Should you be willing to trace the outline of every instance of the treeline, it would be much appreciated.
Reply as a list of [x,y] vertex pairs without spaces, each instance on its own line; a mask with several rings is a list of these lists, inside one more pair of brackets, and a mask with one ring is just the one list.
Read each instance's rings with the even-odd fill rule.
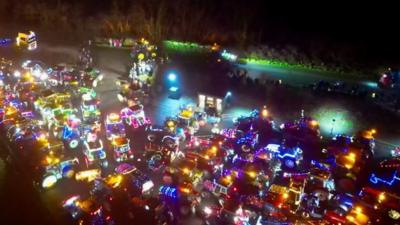
[[255,19],[256,13],[252,13],[248,10],[256,7],[242,1],[231,1],[225,0],[221,1],[205,0],[115,0],[109,1],[87,0],[71,0],[67,1],[55,0],[0,0],[0,18],[6,22],[12,22],[29,26],[36,26],[40,28],[82,34],[114,36],[143,36],[153,41],[159,41],[165,39],[191,40],[210,43],[216,42],[221,43],[232,43],[244,45],[256,37],[256,33],[248,33],[249,27]]
[[154,42],[158,42],[166,39],[173,39],[207,44],[218,43],[224,46],[230,46],[246,51],[247,55],[255,55],[292,63],[308,65],[312,67],[328,67],[333,71],[363,74],[376,74],[375,70],[377,66],[364,60],[358,55],[361,51],[354,46],[340,47],[329,41],[317,40],[309,40],[305,37],[291,35],[290,30],[275,33],[275,28],[268,25],[273,23],[275,14],[288,13],[280,8],[275,10],[267,1],[263,0],[108,0],[16,0],[0,0],[0,31],[2,24],[8,23],[16,24],[19,28],[23,27],[38,29],[42,35],[41,40],[45,37],[49,39],[61,39],[82,40],[96,36],[111,37],[144,37]]

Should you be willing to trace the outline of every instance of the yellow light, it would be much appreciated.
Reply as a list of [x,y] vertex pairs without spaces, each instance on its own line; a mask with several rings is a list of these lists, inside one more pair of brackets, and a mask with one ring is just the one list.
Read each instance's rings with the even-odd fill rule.
[[355,208],[356,213],[357,212],[358,213],[362,213],[362,208],[358,206]]
[[184,169],[183,167],[183,173],[188,174],[190,173],[190,170],[189,169],[185,167]]
[[349,164],[345,164],[344,166],[348,169],[351,169],[353,166]]
[[286,199],[290,196],[286,193],[284,193],[283,196],[284,199]]
[[371,134],[376,134],[377,130],[376,132],[376,129],[372,129],[370,130]]
[[255,174],[257,173],[253,171],[249,171],[248,174],[251,178],[255,178],[257,174]]
[[119,120],[119,115],[115,113],[111,113],[109,116],[110,120],[114,121]]
[[139,60],[143,60],[145,56],[143,53],[139,53],[141,54],[138,54],[138,58]]
[[170,120],[170,121],[167,122],[167,126],[170,127],[172,127],[176,124],[174,122]]
[[112,186],[112,188],[116,188],[117,187],[121,184],[123,177],[120,175],[116,175],[118,176],[109,176],[107,182],[108,185]]
[[227,174],[226,179],[230,181],[232,180],[232,177],[229,175],[228,176]]
[[85,179],[89,181],[89,182],[94,180],[95,178],[100,176],[100,170],[98,169],[94,169],[90,170],[87,170],[76,173],[75,178],[77,180],[85,180]]
[[378,202],[380,203],[386,199],[385,194],[384,192],[383,192],[379,194],[378,198]]
[[212,149],[213,154],[214,153],[217,151],[217,147],[216,146],[212,146],[211,151]]
[[348,155],[348,159],[349,158],[353,160],[355,160],[356,156],[356,154],[352,152],[351,151]]
[[346,216],[346,219],[351,222],[354,222],[355,218],[352,216]]
[[313,120],[310,122],[311,126],[317,126],[318,124],[319,123],[315,120]]
[[263,117],[267,117],[268,115],[268,110],[267,109],[263,109],[262,111],[262,115]]

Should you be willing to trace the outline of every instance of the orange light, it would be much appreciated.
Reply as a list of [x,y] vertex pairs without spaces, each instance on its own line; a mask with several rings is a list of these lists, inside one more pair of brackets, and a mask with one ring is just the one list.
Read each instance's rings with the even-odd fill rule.
[[310,122],[311,126],[317,126],[318,124],[319,123],[315,120],[313,120]]
[[381,193],[380,193],[378,197],[378,201],[379,203],[383,202],[386,198],[385,193],[383,192]]
[[183,173],[188,174],[190,173],[190,170],[189,169],[185,167],[184,169],[183,167]]
[[263,117],[267,117],[268,115],[268,110],[267,109],[263,109],[262,111],[262,115]]

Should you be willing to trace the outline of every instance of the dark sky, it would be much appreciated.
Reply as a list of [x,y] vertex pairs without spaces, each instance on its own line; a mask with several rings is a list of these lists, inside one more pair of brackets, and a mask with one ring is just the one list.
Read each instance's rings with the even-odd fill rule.
[[287,1],[281,1],[278,3],[264,3],[258,26],[264,27],[266,33],[265,37],[269,39],[274,39],[279,42],[287,42],[302,45],[313,45],[313,42],[327,43],[329,45],[335,45],[339,47],[356,49],[358,54],[366,59],[371,58],[389,58],[395,61],[400,59],[398,52],[400,51],[400,36],[398,35],[400,27],[400,8],[394,5],[383,2],[366,3],[366,1],[356,4],[341,3],[337,1],[329,3],[322,1],[318,3],[308,3],[304,1],[298,2],[294,4]]

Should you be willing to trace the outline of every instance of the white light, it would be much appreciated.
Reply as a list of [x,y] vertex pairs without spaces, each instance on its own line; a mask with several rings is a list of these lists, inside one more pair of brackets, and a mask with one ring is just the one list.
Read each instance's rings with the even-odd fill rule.
[[204,207],[204,212],[208,215],[209,215],[213,212],[212,211],[209,207],[205,206],[207,207]]
[[15,78],[16,76],[18,79],[21,75],[20,71],[17,70],[13,72],[15,73],[13,74]]
[[40,79],[42,80],[46,80],[48,78],[48,74],[44,72],[42,74],[41,72]]
[[226,94],[227,97],[230,97],[232,94],[229,90]]
[[168,79],[171,81],[175,81],[176,79],[176,74],[172,73],[171,73],[168,75]]
[[49,175],[51,176],[48,176],[43,180],[42,185],[43,188],[49,188],[53,186],[57,181],[57,180],[56,176],[52,175]]
[[178,91],[178,88],[177,87],[171,87],[168,89],[172,92],[174,92]]
[[78,195],[74,196],[70,198],[65,201],[64,206],[69,206],[73,204],[74,204],[75,201],[79,199],[79,197],[81,196]]
[[32,61],[28,60],[26,61],[22,64],[23,69],[24,68],[28,66],[27,65]]
[[41,76],[41,71],[38,69],[34,69],[32,73],[35,77],[37,77]]
[[152,181],[149,181],[145,182],[142,186],[142,193],[149,191],[150,189],[154,187],[154,183]]
[[124,102],[125,98],[120,94],[118,94],[117,97],[120,102]]

